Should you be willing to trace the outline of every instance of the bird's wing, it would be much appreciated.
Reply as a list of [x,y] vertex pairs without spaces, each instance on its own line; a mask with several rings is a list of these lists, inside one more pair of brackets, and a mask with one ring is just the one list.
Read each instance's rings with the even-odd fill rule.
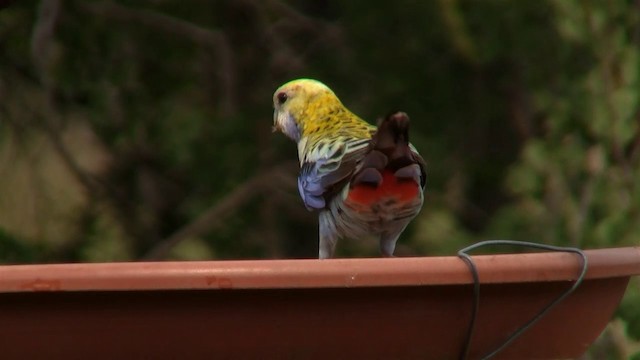
[[341,139],[341,141],[332,141],[328,140],[320,141],[302,158],[301,171],[297,181],[300,194],[306,206],[310,210],[325,209],[327,199],[339,192],[353,174],[358,164],[369,149],[370,139]]
[[419,154],[416,148],[410,143],[409,146],[415,161],[417,162],[420,168],[420,184],[423,189],[425,188],[426,184],[426,170],[427,166],[426,162],[423,157]]

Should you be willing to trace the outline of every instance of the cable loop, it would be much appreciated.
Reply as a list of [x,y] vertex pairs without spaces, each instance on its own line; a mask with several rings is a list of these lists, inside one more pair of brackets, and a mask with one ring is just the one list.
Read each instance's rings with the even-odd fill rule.
[[588,266],[588,261],[586,255],[581,249],[570,247],[563,247],[527,242],[508,240],[489,240],[474,244],[459,250],[457,254],[466,264],[469,268],[473,279],[473,290],[474,296],[472,304],[471,318],[467,332],[466,339],[460,355],[460,359],[464,360],[468,358],[470,347],[472,341],[479,309],[480,289],[479,273],[475,264],[468,252],[484,246],[505,245],[519,246],[561,252],[566,252],[578,254],[582,260],[582,267],[578,277],[571,287],[547,305],[528,321],[515,331],[500,345],[496,349],[481,357],[482,360],[490,359],[504,349],[527,330],[546,315],[549,311],[577,289],[584,279]]

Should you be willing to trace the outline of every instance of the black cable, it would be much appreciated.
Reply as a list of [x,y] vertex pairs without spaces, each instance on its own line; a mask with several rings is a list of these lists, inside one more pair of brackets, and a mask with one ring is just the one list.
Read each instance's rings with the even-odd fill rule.
[[480,285],[478,272],[474,262],[468,252],[484,246],[501,245],[510,245],[527,247],[553,251],[574,253],[580,255],[582,262],[582,268],[578,277],[572,286],[551,302],[546,306],[532,318],[514,332],[499,346],[494,350],[480,358],[483,360],[489,359],[504,349],[523,333],[542,318],[554,307],[572,293],[582,283],[588,267],[588,261],[586,255],[581,249],[570,247],[561,247],[528,242],[524,242],[508,240],[488,240],[471,245],[458,251],[458,255],[468,266],[472,274],[474,285],[474,297],[472,305],[471,319],[467,333],[466,340],[463,346],[460,357],[461,360],[467,359],[474,331],[479,308],[480,292]]
[[467,359],[470,348],[472,338],[475,327],[475,323],[477,316],[477,312],[479,307],[480,289],[479,277],[477,269],[472,259],[469,255],[464,252],[467,248],[458,251],[458,256],[467,263],[468,267],[470,268],[474,287],[473,286],[474,298],[472,303],[471,320],[469,326],[467,330],[466,340],[463,347],[460,357],[461,360]]

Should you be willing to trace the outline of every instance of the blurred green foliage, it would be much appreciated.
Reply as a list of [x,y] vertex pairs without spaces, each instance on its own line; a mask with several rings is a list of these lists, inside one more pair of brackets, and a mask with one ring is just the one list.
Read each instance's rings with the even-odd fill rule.
[[[331,86],[349,108],[369,121],[396,108],[408,112],[412,119],[412,141],[430,164],[425,208],[400,240],[399,255],[447,255],[474,241],[502,238],[590,248],[640,245],[640,2],[629,0],[464,1],[458,0],[381,2],[351,1],[155,1],[151,2],[48,0],[5,3],[0,11],[0,229],[0,263],[136,260],[146,258],[197,259],[315,257],[317,248],[316,217],[305,211],[295,188],[295,145],[271,131],[271,94],[281,83],[297,77],[316,77]],[[619,312],[626,332],[640,339],[640,285],[633,281]],[[375,243],[356,240],[339,244],[341,256],[369,256],[377,254]]]

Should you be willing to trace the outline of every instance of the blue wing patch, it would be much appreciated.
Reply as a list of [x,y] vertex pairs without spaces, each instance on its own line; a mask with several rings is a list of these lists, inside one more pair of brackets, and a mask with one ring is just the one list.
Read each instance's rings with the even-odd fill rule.
[[307,163],[303,164],[298,180],[298,188],[301,196],[308,210],[321,209],[325,207],[326,203],[323,194],[324,196],[325,189],[322,184],[322,177],[318,176],[318,167],[322,166],[322,162],[319,161],[315,163]]
[[311,211],[323,209],[327,206],[326,202],[341,185],[346,183],[354,172],[358,164],[362,159],[368,148],[369,139],[358,139],[358,140],[338,146],[332,147],[331,151],[323,157],[318,158],[314,161],[307,160],[301,166],[301,170],[298,179],[298,189],[307,209]]

